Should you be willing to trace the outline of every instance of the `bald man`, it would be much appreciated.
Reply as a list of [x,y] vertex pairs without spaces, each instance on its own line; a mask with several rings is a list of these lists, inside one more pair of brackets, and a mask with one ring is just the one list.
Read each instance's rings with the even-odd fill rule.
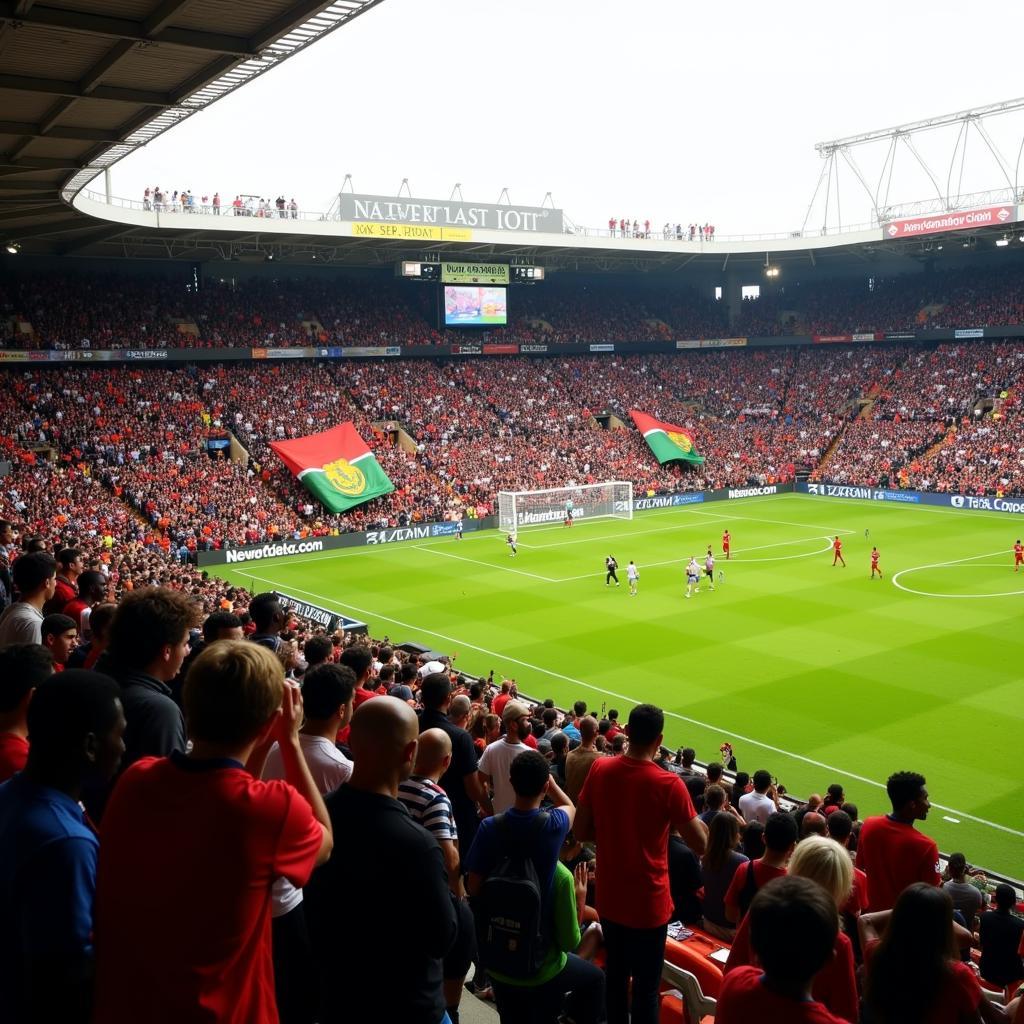
[[447,771],[452,759],[452,744],[449,735],[443,729],[433,728],[420,734],[413,773],[399,785],[398,797],[414,819],[431,833],[440,845],[448,872],[448,880],[458,919],[457,939],[443,961],[443,987],[447,1012],[453,1024],[459,1023],[459,1007],[466,974],[476,955],[475,925],[465,894],[457,842],[458,834],[450,800],[439,784],[439,778]]
[[[321,983],[319,1022],[326,1024],[362,1019],[400,1020],[412,1024],[440,1024],[445,1014],[441,961],[455,940],[457,924],[444,857],[436,839],[412,818],[398,799],[399,785],[411,776],[417,756],[418,720],[412,709],[400,700],[371,700],[360,705],[353,715],[349,740],[354,762],[351,779],[325,800],[332,823],[344,836],[330,861],[315,873],[305,891],[306,912]],[[400,941],[401,967],[384,952],[395,949]]]

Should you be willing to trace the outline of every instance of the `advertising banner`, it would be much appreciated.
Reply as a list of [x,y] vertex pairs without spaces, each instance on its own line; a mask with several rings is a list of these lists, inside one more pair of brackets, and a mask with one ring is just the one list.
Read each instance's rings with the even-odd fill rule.
[[[402,351],[400,346],[353,346],[351,347],[338,349],[337,354],[343,358],[378,357],[399,357]],[[330,353],[334,354],[335,350],[331,348]]]
[[541,354],[548,352],[548,345],[544,344],[528,343],[520,345],[520,352],[524,353]]
[[282,604],[290,608],[295,615],[313,622],[320,626],[328,633],[333,633],[341,623],[344,617],[340,614],[310,603],[303,599],[297,598],[284,592],[275,590],[272,591]]
[[1012,223],[1017,220],[1017,208],[1013,203],[995,206],[894,220],[885,224],[882,229],[887,238],[919,237],[925,235],[952,231],[973,230]]
[[1024,515],[1024,496],[997,497],[993,496],[976,496],[875,488],[864,486],[838,485],[822,483],[802,483],[796,485],[796,492],[831,498],[869,500],[930,505],[969,511],[974,510],[1011,513]]
[[749,341],[745,336],[735,338],[721,338],[676,340],[676,349],[714,349],[738,347],[745,347]]
[[444,229],[457,228],[475,228],[512,231],[562,233],[564,226],[562,210],[539,207],[471,203],[440,200],[342,193],[339,198],[341,220],[359,222],[353,226],[370,227],[382,225]]
[[835,334],[833,335],[812,335],[812,342],[815,344],[848,343],[853,341],[853,334]]
[[465,228],[444,228],[431,225],[419,224],[385,223],[367,223],[357,222],[352,224],[352,236],[360,237],[385,238],[412,241],[449,241],[464,242],[472,240],[472,231]]
[[985,338],[985,328],[973,328],[971,329],[958,329],[954,330],[954,339],[970,339]]
[[461,344],[453,344],[449,347],[452,355],[478,355],[482,354],[483,348],[480,344],[474,344],[463,343]]
[[465,284],[488,284],[497,285],[510,283],[510,270],[509,265],[442,261],[441,266],[441,280],[446,283]]
[[517,355],[519,352],[519,345],[511,343],[487,343],[482,346],[483,350],[483,354],[492,355]]
[[589,345],[589,350],[591,353],[610,352],[615,352],[615,347],[614,343],[598,343]]
[[[308,539],[304,541],[285,540],[213,551],[200,551],[197,555],[197,564],[201,567],[252,563],[325,551],[410,540],[418,540],[449,535],[449,527],[454,533],[454,523],[442,522],[386,530],[372,531],[368,533],[356,532],[334,536]],[[464,532],[496,528],[497,516],[489,516],[479,519],[463,518]]]

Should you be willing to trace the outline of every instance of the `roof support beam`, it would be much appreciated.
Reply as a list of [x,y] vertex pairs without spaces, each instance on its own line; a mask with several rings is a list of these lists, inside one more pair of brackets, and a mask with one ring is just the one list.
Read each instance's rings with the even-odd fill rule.
[[121,135],[117,131],[74,127],[62,127],[56,126],[46,130],[43,125],[30,122],[10,121],[0,120],[0,134],[78,141],[103,142],[120,142]]
[[[58,29],[71,32],[137,42],[153,42],[213,53],[229,53],[241,58],[259,55],[244,38],[223,34],[165,27],[159,30],[147,30],[147,22],[139,22],[128,19],[45,6],[35,6],[23,14],[17,14],[17,4],[11,0],[0,0],[0,20],[17,20],[23,24]],[[154,15],[154,25],[171,21],[181,3],[173,4],[174,10],[164,11],[172,4],[164,4]]]
[[52,79],[0,74],[0,89],[55,95],[73,99],[92,97],[98,99],[137,104],[143,104],[165,108],[173,105],[168,96],[162,93],[136,89],[106,86],[98,86],[86,94],[79,83]]

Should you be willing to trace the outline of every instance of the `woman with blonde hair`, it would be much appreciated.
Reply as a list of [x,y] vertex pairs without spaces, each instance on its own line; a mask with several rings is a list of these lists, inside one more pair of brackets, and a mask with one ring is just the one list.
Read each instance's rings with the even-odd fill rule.
[[[837,919],[851,892],[853,883],[853,866],[848,852],[836,842],[819,836],[809,836],[797,845],[788,865],[788,874],[815,882],[829,894],[836,907]],[[834,954],[814,979],[812,987],[813,998],[822,1003],[833,1014],[853,1024],[858,1024],[859,1008],[853,950],[850,939],[840,928],[834,948]],[[748,918],[744,917],[738,928],[724,973],[740,966],[752,965],[756,962],[750,943]]]

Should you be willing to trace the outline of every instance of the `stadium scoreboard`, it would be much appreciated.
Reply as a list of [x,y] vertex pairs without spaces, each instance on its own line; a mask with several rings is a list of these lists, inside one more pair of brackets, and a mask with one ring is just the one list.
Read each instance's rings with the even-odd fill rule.
[[434,283],[477,285],[506,285],[516,283],[535,283],[545,279],[545,269],[542,267],[493,263],[475,263],[456,261],[403,261],[397,265],[397,276],[408,279]]

